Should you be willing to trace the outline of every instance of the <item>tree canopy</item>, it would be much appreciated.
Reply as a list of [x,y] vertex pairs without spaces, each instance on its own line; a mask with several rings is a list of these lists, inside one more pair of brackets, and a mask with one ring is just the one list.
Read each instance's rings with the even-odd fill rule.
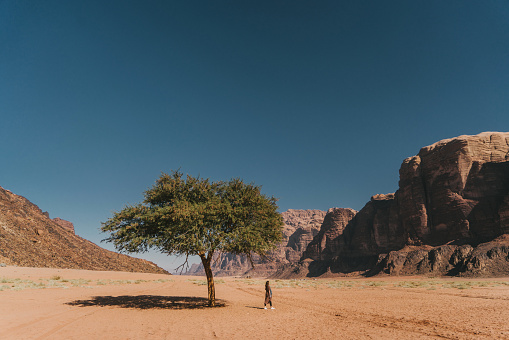
[[145,191],[143,203],[128,206],[113,215],[101,228],[103,232],[109,232],[110,236],[104,240],[113,243],[118,251],[131,252],[143,252],[153,248],[169,255],[183,255],[187,256],[198,255],[201,259],[207,278],[210,307],[215,305],[215,292],[211,264],[214,255],[222,253],[245,254],[249,256],[254,253],[263,256],[282,240],[282,217],[277,211],[276,199],[262,194],[259,186],[248,184],[237,178],[227,181],[212,182],[208,179],[204,179],[187,175],[185,179],[180,171],[172,171],[171,174],[162,174],[153,187]]

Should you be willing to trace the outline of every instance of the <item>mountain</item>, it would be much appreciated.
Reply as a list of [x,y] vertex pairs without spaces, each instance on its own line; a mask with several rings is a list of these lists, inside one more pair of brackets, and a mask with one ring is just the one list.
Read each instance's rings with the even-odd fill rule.
[[48,212],[42,212],[40,208],[25,198],[0,187],[0,263],[23,266],[99,270],[157,273],[168,273],[151,262],[106,250],[85,239],[75,235],[72,223],[58,218],[50,219]]
[[[299,261],[308,244],[318,233],[326,212],[319,210],[295,210],[291,209],[282,213],[284,223],[283,230],[283,240],[274,251],[270,252],[267,257],[263,259],[257,256],[253,256],[254,269],[246,256],[241,256],[230,254],[221,254],[215,260],[212,267],[214,275],[221,276],[237,275],[264,276],[270,276],[282,268],[295,263]],[[193,265],[186,274],[189,275],[204,275],[203,266],[201,265]]]
[[314,260],[318,260],[329,259],[344,246],[343,230],[358,212],[349,208],[330,208],[325,216],[319,232],[308,245],[303,255],[303,258],[310,258]]
[[[346,208],[331,208],[326,214],[322,211],[290,210],[283,213],[285,223],[284,242],[265,259],[255,258],[255,269],[251,269],[249,262],[245,257],[222,254],[214,264],[214,272],[219,275],[245,275],[287,278],[346,275],[413,275],[418,274],[435,275],[490,276],[509,275],[509,133],[497,132],[486,132],[473,136],[465,135],[440,141],[421,149],[417,155],[405,159],[400,168],[399,189],[394,193],[374,195],[359,212]],[[203,274],[202,265],[194,265],[188,273]]]
[[[339,225],[323,224],[320,232],[309,245],[299,265],[279,276],[293,277],[297,273],[315,276],[339,273],[363,272],[369,275],[384,273],[396,275],[402,274],[475,275],[509,275],[509,133],[487,132],[472,136],[461,136],[441,141],[421,149],[418,155],[405,159],[401,165],[399,187],[395,194],[375,195],[356,215],[346,214]],[[335,211],[329,211],[328,215],[345,214]],[[335,216],[326,216],[324,220],[333,219]]]

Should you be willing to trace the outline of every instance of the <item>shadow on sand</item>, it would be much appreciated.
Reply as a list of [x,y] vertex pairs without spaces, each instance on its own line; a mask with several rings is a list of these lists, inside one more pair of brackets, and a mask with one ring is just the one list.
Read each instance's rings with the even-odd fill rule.
[[[208,299],[197,297],[173,296],[138,295],[140,296],[96,296],[88,300],[76,300],[65,304],[69,305],[83,307],[98,306],[102,307],[107,306],[115,306],[123,308],[148,309],[195,309],[212,308],[208,306]],[[223,300],[216,300],[216,307],[225,307],[226,305]]]

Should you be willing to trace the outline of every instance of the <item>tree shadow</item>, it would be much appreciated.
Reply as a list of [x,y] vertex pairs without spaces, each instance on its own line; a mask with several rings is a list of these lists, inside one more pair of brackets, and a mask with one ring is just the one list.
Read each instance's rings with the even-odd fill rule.
[[65,304],[69,305],[83,307],[100,306],[98,307],[113,306],[123,308],[146,309],[199,309],[221,307],[226,307],[225,301],[216,299],[216,307],[209,307],[208,303],[208,299],[197,297],[173,296],[140,295],[138,296],[96,296],[88,300],[76,300]]

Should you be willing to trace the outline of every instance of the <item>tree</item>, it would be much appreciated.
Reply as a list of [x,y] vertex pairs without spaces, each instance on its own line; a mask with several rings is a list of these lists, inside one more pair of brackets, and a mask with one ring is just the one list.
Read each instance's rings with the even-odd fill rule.
[[111,233],[105,240],[113,243],[116,249],[122,252],[143,252],[153,248],[169,255],[185,255],[187,260],[188,256],[199,255],[207,277],[209,306],[215,306],[215,292],[213,274],[211,268],[213,258],[221,253],[245,254],[250,258],[252,254],[264,255],[282,240],[282,217],[277,211],[276,199],[262,194],[259,186],[248,184],[237,178],[226,182],[212,182],[207,179],[189,176],[185,178],[180,171],[172,171],[171,175],[163,173],[152,188],[145,191],[143,203],[127,206],[119,212],[115,212],[111,218],[101,226],[102,231]]

